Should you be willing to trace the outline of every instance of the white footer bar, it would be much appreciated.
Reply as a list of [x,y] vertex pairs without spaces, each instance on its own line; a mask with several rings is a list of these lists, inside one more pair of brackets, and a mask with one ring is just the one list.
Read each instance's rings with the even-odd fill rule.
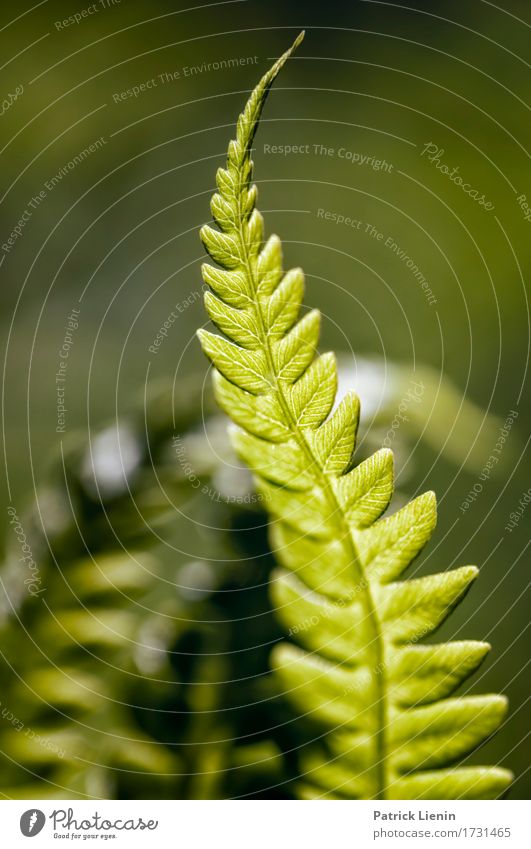
[[508,801],[351,802],[229,801],[30,801],[0,801],[1,844],[7,848],[85,845],[163,849],[301,849],[387,849],[421,849],[489,847],[523,849],[531,847],[531,830],[525,814],[526,802]]

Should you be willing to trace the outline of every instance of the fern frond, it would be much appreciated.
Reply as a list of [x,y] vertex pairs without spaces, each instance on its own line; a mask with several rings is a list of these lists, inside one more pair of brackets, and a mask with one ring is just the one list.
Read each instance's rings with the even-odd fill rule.
[[303,33],[258,83],[238,120],[235,140],[230,142],[226,167],[219,169],[211,210],[217,228],[203,226],[201,236],[208,253],[221,268],[203,265],[203,276],[211,290],[204,299],[208,314],[224,335],[198,331],[203,349],[214,365],[215,394],[220,405],[236,424],[232,438],[240,455],[253,470],[271,516],[273,546],[281,566],[271,588],[279,616],[298,646],[284,643],[274,651],[272,661],[290,701],[325,728],[326,751],[310,746],[303,760],[299,794],[304,797],[403,799],[414,798],[493,798],[504,792],[512,777],[505,769],[481,767],[448,769],[449,764],[469,753],[498,727],[506,712],[506,699],[496,695],[448,698],[477,667],[490,646],[475,641],[423,646],[418,642],[435,630],[463,596],[478,573],[474,566],[406,582],[398,580],[432,535],[437,517],[434,493],[425,494],[387,518],[379,518],[389,505],[393,491],[392,453],[383,449],[355,468],[352,463],[359,413],[358,399],[350,393],[333,412],[336,390],[336,367],[333,353],[318,355],[319,313],[314,310],[299,318],[305,282],[300,268],[283,273],[280,241],[274,234],[263,242],[263,220],[256,208],[257,188],[252,183],[251,147],[265,98],[277,74],[302,39]]

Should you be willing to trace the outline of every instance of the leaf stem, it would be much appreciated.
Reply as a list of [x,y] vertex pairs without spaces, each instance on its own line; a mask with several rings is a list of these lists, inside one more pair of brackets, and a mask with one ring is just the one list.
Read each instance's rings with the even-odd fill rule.
[[384,644],[377,615],[368,580],[365,576],[355,542],[352,536],[350,528],[335,494],[311,446],[292,414],[276,370],[262,310],[257,295],[258,286],[249,252],[249,247],[243,231],[241,209],[238,208],[238,224],[237,231],[245,267],[254,297],[253,302],[260,340],[274,385],[274,390],[294,438],[307,458],[309,467],[330,508],[330,519],[334,521],[339,534],[339,539],[344,546],[354,571],[356,581],[362,590],[363,607],[372,633],[372,638],[368,646],[372,648],[373,658],[370,668],[377,695],[375,705],[377,716],[375,771],[377,791],[373,798],[383,801],[386,797],[387,778],[386,761],[386,744],[385,733],[387,716]]

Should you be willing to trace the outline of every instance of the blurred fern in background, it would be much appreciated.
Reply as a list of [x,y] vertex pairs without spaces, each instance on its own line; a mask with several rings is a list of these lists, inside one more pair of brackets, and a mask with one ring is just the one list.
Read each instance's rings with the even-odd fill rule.
[[[255,793],[283,778],[278,747],[270,737],[264,716],[274,696],[265,679],[268,645],[277,638],[265,591],[270,566],[262,540],[245,530],[261,520],[258,511],[215,502],[200,499],[194,512],[197,523],[227,524],[227,534],[215,533],[212,550],[217,562],[187,561],[176,547],[167,551],[155,537],[171,523],[173,540],[179,540],[178,506],[190,499],[190,486],[175,460],[172,443],[176,433],[197,447],[200,406],[193,392],[184,393],[191,401],[187,410],[181,400],[174,420],[168,390],[150,399],[146,428],[142,416],[132,416],[119,432],[110,428],[93,436],[90,455],[83,439],[73,440],[66,456],[50,471],[48,489],[38,493],[37,506],[21,519],[40,572],[42,595],[30,596],[22,583],[16,543],[10,549],[3,571],[4,584],[14,609],[4,609],[0,646],[2,651],[0,747],[5,754],[0,763],[0,781],[4,797],[202,798]],[[251,629],[237,627],[237,609],[242,592],[246,592],[246,610]],[[215,465],[204,461],[207,442],[202,440],[203,484],[211,481]],[[132,462],[112,465],[118,445]],[[230,526],[238,528],[236,549],[230,539]]]

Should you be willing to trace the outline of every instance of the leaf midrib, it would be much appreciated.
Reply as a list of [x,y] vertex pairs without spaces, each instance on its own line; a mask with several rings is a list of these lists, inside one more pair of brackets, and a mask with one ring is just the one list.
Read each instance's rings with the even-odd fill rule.
[[[385,730],[387,718],[385,675],[384,641],[371,592],[369,582],[364,573],[356,544],[352,536],[350,527],[327,477],[305,436],[292,414],[284,394],[282,385],[278,377],[258,295],[258,286],[245,237],[242,228],[243,215],[240,205],[241,193],[238,194],[237,230],[246,270],[253,294],[253,307],[259,329],[260,340],[265,354],[269,372],[273,379],[274,387],[280,405],[295,440],[307,458],[309,467],[314,474],[316,481],[331,509],[331,518],[338,528],[340,544],[344,546],[351,561],[362,591],[365,610],[373,635],[370,646],[374,646],[374,665],[371,669],[371,679],[376,682],[377,698],[376,706],[377,720],[375,769],[378,791],[374,798],[380,800],[385,800],[387,783]],[[383,670],[375,675],[373,669]]]

